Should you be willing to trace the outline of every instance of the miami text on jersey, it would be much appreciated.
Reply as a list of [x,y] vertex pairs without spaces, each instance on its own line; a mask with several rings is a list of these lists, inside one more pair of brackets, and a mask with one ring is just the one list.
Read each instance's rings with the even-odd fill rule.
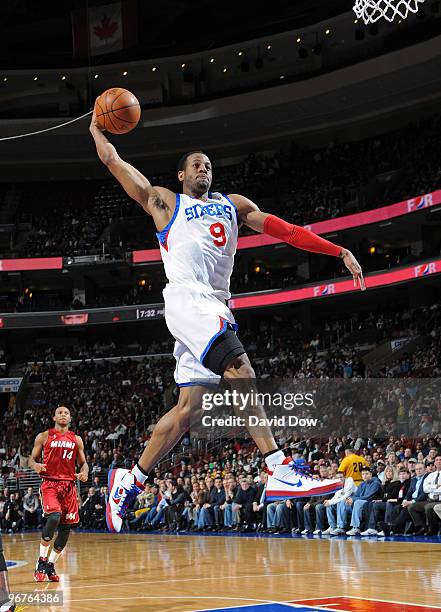
[[55,440],[50,443],[50,447],[53,448],[67,448],[74,449],[77,443],[63,440]]

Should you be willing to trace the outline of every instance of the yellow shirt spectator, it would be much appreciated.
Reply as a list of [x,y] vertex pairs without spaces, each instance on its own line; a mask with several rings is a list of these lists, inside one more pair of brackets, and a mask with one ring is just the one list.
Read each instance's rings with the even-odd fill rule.
[[362,468],[369,465],[365,458],[354,453],[354,449],[345,449],[345,457],[340,463],[338,471],[343,473],[346,478],[351,477],[354,481],[357,486],[362,482],[362,478],[361,473]]

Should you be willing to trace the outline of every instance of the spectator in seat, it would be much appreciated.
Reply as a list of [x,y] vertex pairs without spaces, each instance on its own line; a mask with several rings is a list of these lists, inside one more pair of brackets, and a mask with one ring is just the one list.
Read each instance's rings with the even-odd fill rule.
[[433,509],[434,513],[437,515],[441,522],[441,503],[439,503],[435,505]]
[[[396,517],[391,523],[383,522],[378,523],[381,529],[378,535],[381,536],[388,536],[392,533],[399,534],[404,532],[407,522],[411,520],[409,512],[409,508],[417,503],[427,501],[427,494],[424,490],[423,485],[426,476],[424,463],[416,463],[415,468],[416,476],[412,477],[409,488],[404,500],[402,501],[400,511]],[[409,533],[414,530],[412,528]]]
[[27,494],[23,497],[23,506],[24,514],[23,519],[24,525],[24,529],[31,528],[38,528],[41,523],[41,510],[39,500],[37,496],[33,492],[33,488],[29,487],[27,490]]
[[146,484],[145,488],[137,497],[134,504],[133,508],[133,512],[132,516],[129,521],[129,525],[131,529],[135,529],[141,526],[153,504],[150,504],[151,500],[151,486],[148,484]]
[[341,462],[339,466],[339,471],[343,473],[346,478],[351,477],[356,485],[359,486],[363,480],[362,475],[362,471],[363,467],[367,467],[368,463],[366,459],[362,456],[355,453],[355,449],[353,447],[349,447],[345,449],[345,457]]
[[149,530],[154,530],[158,528],[161,523],[163,519],[165,507],[167,506],[166,498],[170,495],[169,484],[162,480],[159,483],[158,501],[157,505],[152,507],[144,521],[143,526]]
[[266,521],[266,515],[267,507],[265,503],[266,486],[268,475],[266,471],[261,471],[259,477],[259,482],[256,489],[255,497],[253,503],[253,510],[256,514],[258,522],[258,530],[265,529]]
[[326,515],[329,526],[326,530],[321,517],[317,516],[317,527],[321,529],[322,535],[330,535],[333,530],[337,529],[337,504],[344,501],[355,494],[357,488],[351,476],[346,478],[342,472],[337,472],[336,478],[339,479],[342,484],[344,484],[343,488],[336,492],[331,498],[324,501],[323,504],[326,509]]
[[253,508],[253,503],[255,495],[255,488],[250,486],[250,484],[246,478],[243,478],[240,483],[240,487],[237,491],[233,501],[233,512],[239,512],[239,523],[236,529],[238,531],[249,531],[252,529],[252,525],[255,520],[255,514]]
[[21,530],[23,525],[23,507],[22,502],[20,498],[19,493],[10,493],[9,498],[5,503],[4,509],[5,519],[5,529],[10,533],[15,533]]
[[345,534],[351,536],[360,534],[360,527],[363,516],[363,512],[368,504],[379,495],[381,488],[381,484],[379,480],[373,476],[370,468],[365,466],[361,471],[363,482],[357,489],[353,496],[346,499],[338,503],[337,510],[337,528],[331,532],[331,535],[340,535],[344,534],[344,529],[348,518],[350,517],[350,521],[351,529]]
[[410,474],[410,476],[411,478],[415,476],[416,474],[415,467],[418,462],[423,463],[423,460],[421,459],[418,460],[413,458],[408,460],[408,467]]
[[[402,487],[402,482],[398,479],[395,468],[391,465],[387,465],[384,471],[384,475],[385,479],[382,488],[382,497],[377,499],[373,499],[369,509],[367,529],[359,534],[362,536],[373,536],[378,534],[376,527],[379,521],[384,518],[389,500],[397,500],[399,492]],[[408,471],[404,471],[403,474],[405,477]]]
[[220,508],[225,502],[225,491],[222,482],[222,478],[218,476],[214,480],[214,484],[209,492],[208,503],[206,509],[209,513],[212,520],[212,524],[214,524],[214,528],[218,530],[222,527],[222,516]]
[[102,510],[101,497],[98,491],[94,487],[90,487],[88,491],[87,495],[82,504],[79,512],[80,516],[81,525],[85,528],[94,528],[97,517],[98,519],[97,513]]
[[[321,522],[326,521],[326,512],[323,503],[325,500],[330,499],[333,495],[322,495],[324,496],[311,497],[303,508],[305,529],[301,532],[303,536],[310,533],[313,533],[314,529],[312,522],[313,520],[313,515],[316,519],[317,513],[321,513]],[[323,481],[328,478],[328,468],[324,465],[319,465],[319,480]],[[322,531],[317,528],[314,533],[317,535]]]
[[224,513],[224,527],[232,530],[235,518],[233,512],[233,501],[236,495],[237,489],[237,485],[236,480],[234,476],[231,476],[225,480],[224,487],[226,497],[225,502],[220,508]]
[[438,531],[438,518],[434,511],[435,506],[437,506],[441,500],[441,455],[438,454],[434,460],[435,470],[426,476],[423,483],[423,489],[427,496],[426,500],[414,503],[409,508],[409,514],[415,526],[415,535],[435,535]]
[[276,527],[273,531],[274,534],[283,534],[288,533],[292,530],[291,525],[293,514],[294,505],[292,499],[286,499],[281,505],[277,507],[275,522]]
[[179,529],[180,525],[180,519],[185,507],[185,503],[191,500],[190,494],[185,488],[180,485],[177,485],[176,481],[171,480],[171,494],[166,499],[166,504],[164,512],[166,526],[169,531],[174,531]]
[[296,525],[293,529],[293,534],[298,534],[302,532],[305,528],[304,519],[304,508],[308,502],[308,498],[299,498],[292,501],[294,510],[294,520]]
[[196,519],[195,509],[197,504],[198,496],[200,491],[200,487],[199,483],[196,479],[192,485],[192,489],[190,494],[190,498],[184,505],[184,509],[182,513],[182,518],[185,522],[183,529],[189,529],[196,528],[196,524],[195,517]]
[[385,480],[385,472],[386,464],[384,460],[380,459],[376,462],[376,475],[382,484],[384,484]]
[[[384,516],[384,521],[382,521],[376,517],[376,524],[374,528],[380,527],[385,524],[390,525],[394,522],[402,509],[402,503],[408,492],[411,482],[410,472],[405,468],[400,468],[399,473],[399,477],[400,487],[396,498],[388,498],[386,504]],[[381,537],[385,536],[384,531],[378,531],[377,535]],[[381,512],[381,510],[376,511],[376,504],[373,507],[374,512]]]
[[282,522],[281,517],[282,507],[287,500],[278,500],[268,504],[266,508],[267,529],[270,533],[274,533],[278,531],[282,526]]
[[424,460],[425,465],[427,466],[428,463],[434,463],[435,458],[438,454],[438,452],[437,447],[433,447],[433,445],[429,450],[428,454],[427,455]]

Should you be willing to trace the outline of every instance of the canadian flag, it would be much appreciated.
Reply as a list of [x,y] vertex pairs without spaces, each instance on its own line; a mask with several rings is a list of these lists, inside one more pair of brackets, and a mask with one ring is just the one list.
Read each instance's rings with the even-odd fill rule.
[[112,53],[137,44],[137,0],[122,0],[122,1],[95,7],[91,7],[87,10],[83,9],[72,11],[73,57],[78,58],[88,57],[89,52],[93,56]]

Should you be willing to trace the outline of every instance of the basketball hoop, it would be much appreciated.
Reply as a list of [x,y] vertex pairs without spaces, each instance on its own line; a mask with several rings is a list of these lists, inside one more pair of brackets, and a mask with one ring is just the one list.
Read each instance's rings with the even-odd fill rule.
[[425,0],[356,0],[353,9],[358,19],[361,17],[366,25],[373,23],[384,17],[387,21],[392,22],[397,15],[402,19],[406,19],[410,11],[415,14],[419,10],[420,6]]

